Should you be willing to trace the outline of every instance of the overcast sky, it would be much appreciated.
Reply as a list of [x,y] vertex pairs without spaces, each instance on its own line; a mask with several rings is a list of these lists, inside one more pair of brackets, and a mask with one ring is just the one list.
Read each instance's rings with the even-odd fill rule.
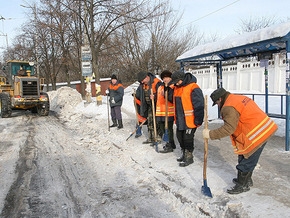
[[[290,0],[278,0],[274,1],[266,0],[179,0],[181,1],[171,0],[173,8],[181,13],[183,12],[182,24],[180,28],[185,28],[190,25],[194,25],[200,31],[206,34],[217,34],[221,38],[231,35],[236,34],[235,32],[242,20],[264,16],[271,17],[275,16],[276,19],[285,21],[290,18],[289,10],[290,10]],[[32,2],[31,0],[1,0],[0,7],[0,19],[1,24],[0,31],[0,52],[2,47],[6,47],[6,33],[8,37],[8,43],[9,45],[26,18],[26,14],[29,9],[19,6],[22,5],[26,5]]]

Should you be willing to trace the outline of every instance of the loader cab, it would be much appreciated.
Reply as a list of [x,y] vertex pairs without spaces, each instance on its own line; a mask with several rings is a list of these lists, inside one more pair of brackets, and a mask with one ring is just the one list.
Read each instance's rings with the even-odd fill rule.
[[10,70],[11,75],[16,76],[34,76],[34,63],[32,62],[26,62],[14,61],[10,61],[6,64],[8,65],[9,72]]
[[17,77],[26,77],[35,76],[34,65],[34,63],[32,62],[24,61],[20,61],[10,60],[12,61],[8,61],[6,66],[5,69],[6,74],[9,75],[9,83],[12,84],[16,76]]

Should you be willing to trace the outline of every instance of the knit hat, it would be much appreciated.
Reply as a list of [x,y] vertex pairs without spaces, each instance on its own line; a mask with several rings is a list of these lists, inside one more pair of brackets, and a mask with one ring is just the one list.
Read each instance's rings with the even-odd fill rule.
[[226,94],[227,91],[223,88],[219,88],[215,90],[210,96],[213,102],[212,106],[213,106],[215,105],[217,100],[225,94]]
[[117,77],[114,73],[111,77],[111,79],[116,79],[117,81]]
[[162,81],[164,77],[170,77],[171,78],[172,73],[170,71],[166,70],[162,71],[161,76],[160,74]]
[[171,77],[172,79],[172,83],[175,84],[180,80],[183,80],[184,79],[184,75],[185,75],[183,71],[179,70],[179,71],[174,72]]
[[146,77],[148,74],[149,73],[145,72],[142,71],[137,74],[137,78],[138,82],[142,83],[140,82],[143,81]]

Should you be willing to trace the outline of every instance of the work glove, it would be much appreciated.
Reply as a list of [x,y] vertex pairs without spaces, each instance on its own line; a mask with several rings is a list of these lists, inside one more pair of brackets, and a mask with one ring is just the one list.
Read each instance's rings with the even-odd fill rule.
[[131,92],[131,93],[133,97],[135,93],[136,95],[136,89],[134,87]]
[[113,97],[111,100],[111,103],[115,104],[115,101]]
[[208,129],[204,129],[203,132],[203,138],[205,139],[209,139],[210,138],[209,134],[210,130]]
[[109,90],[107,88],[105,92],[106,94],[107,96],[109,94]]

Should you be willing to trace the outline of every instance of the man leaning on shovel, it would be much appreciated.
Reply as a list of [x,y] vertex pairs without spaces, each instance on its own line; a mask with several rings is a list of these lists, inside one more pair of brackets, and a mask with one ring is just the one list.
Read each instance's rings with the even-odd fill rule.
[[157,91],[156,114],[156,121],[158,122],[159,130],[158,134],[166,143],[162,151],[161,149],[160,153],[166,153],[173,152],[173,150],[177,148],[176,147],[174,140],[173,126],[174,124],[174,108],[172,100],[173,100],[173,92],[174,84],[171,83],[171,77],[172,73],[167,70],[163,70],[160,76],[162,81],[162,85],[160,85]]
[[[155,141],[154,130],[154,125],[156,125],[156,123],[154,123],[153,114],[153,107],[152,102],[156,102],[156,93],[158,88],[162,83],[156,76],[151,73],[142,71],[137,74],[137,79],[140,84],[139,85],[136,91],[136,97],[138,113],[140,116],[147,119],[148,136],[147,140],[142,143],[145,144],[149,144],[152,146]],[[151,93],[152,91],[153,95]],[[155,99],[150,99],[153,98]]]
[[233,145],[234,153],[238,155],[238,163],[235,168],[238,170],[237,177],[233,179],[234,187],[226,191],[230,194],[237,194],[251,190],[249,186],[253,186],[252,175],[254,169],[258,161],[263,149],[270,137],[274,134],[278,127],[258,106],[254,101],[246,96],[232,94],[223,88],[219,88],[213,92],[210,96],[213,102],[213,106],[217,104],[220,110],[221,116],[224,122],[224,125],[214,130],[204,129],[203,132],[203,137],[206,139],[219,139],[228,136],[230,136]]

